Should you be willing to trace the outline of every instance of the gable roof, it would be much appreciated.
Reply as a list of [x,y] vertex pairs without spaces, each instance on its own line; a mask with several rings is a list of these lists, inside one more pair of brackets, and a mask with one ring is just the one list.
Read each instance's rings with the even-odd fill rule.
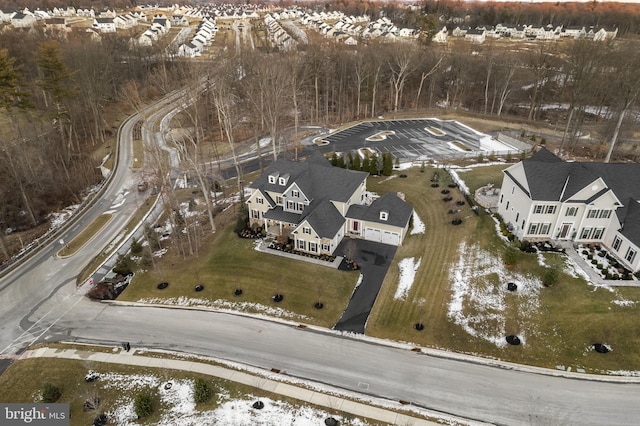
[[[358,205],[351,205],[347,213],[348,218],[356,219],[371,222],[381,223],[404,228],[409,221],[413,212],[413,208],[404,201],[398,197],[397,193],[389,192],[374,201],[370,206]],[[380,212],[387,212],[387,220],[380,220]]]
[[[259,189],[264,193],[268,191],[281,193],[289,187],[292,183],[296,183],[302,192],[311,200],[317,200],[326,199],[339,202],[346,202],[352,195],[361,183],[367,179],[368,173],[334,167],[319,153],[311,157],[307,161],[301,162],[279,159],[275,162],[257,179],[249,187]],[[273,184],[269,183],[268,177],[275,173],[283,177],[286,173],[290,176],[285,187],[277,182]]]
[[[522,162],[530,192],[531,200],[550,201],[565,201],[600,177],[623,205],[615,211],[619,220],[623,225],[624,235],[636,244],[640,243],[640,225],[636,226],[636,222],[640,223],[640,208],[637,204],[640,200],[640,169],[640,164],[630,163],[602,163],[580,162],[565,162],[544,148]],[[589,202],[606,192],[606,190],[597,192],[589,199],[584,201]]]

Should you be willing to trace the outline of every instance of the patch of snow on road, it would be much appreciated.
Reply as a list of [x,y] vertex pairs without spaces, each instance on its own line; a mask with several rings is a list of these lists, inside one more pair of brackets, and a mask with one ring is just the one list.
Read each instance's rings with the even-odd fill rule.
[[[507,331],[511,334],[514,330],[506,330],[505,312],[507,306],[506,297],[518,297],[520,317],[524,319],[532,317],[539,307],[539,292],[542,287],[541,280],[518,273],[513,273],[506,269],[501,259],[475,245],[462,242],[459,249],[457,262],[452,265],[449,276],[452,283],[452,293],[448,308],[448,317],[463,328],[468,334],[488,341],[499,347],[505,347]],[[527,325],[530,329],[536,325],[521,323],[516,333],[524,344]],[[506,288],[506,282],[515,282],[519,289],[515,292],[509,292]]]
[[414,262],[414,257],[402,259],[398,264],[400,270],[398,286],[393,299],[400,300],[406,300],[408,293],[411,288],[414,281],[416,273],[421,263],[421,258]]
[[413,212],[413,227],[409,235],[422,234],[425,232],[426,228],[425,224],[422,221],[415,210]]

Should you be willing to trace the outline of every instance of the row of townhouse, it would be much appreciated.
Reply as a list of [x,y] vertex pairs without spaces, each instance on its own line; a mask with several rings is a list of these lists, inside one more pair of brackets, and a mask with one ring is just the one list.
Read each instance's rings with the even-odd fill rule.
[[101,33],[111,33],[115,32],[119,29],[124,30],[132,28],[138,25],[139,21],[146,22],[147,19],[145,15],[141,19],[138,14],[128,13],[123,15],[119,15],[114,17],[107,17],[101,16],[94,19],[92,26],[93,28]]
[[530,241],[560,240],[580,244],[600,244],[632,272],[640,271],[640,184],[640,164],[621,163],[566,162],[543,148],[531,157],[505,169],[498,205],[498,211],[507,227],[518,239]]
[[297,43],[282,27],[278,22],[271,14],[267,14],[264,19],[264,23],[266,28],[268,37],[272,44],[281,50],[290,50],[296,47]]
[[150,46],[152,45],[167,34],[171,28],[171,22],[164,14],[158,13],[153,16],[151,23],[151,26],[141,34],[137,41],[139,45],[146,46]]
[[204,18],[197,27],[194,35],[189,42],[180,45],[178,49],[178,55],[184,57],[194,57],[201,56],[208,48],[212,43],[212,41],[218,30],[215,18]]
[[[92,8],[76,8],[72,6],[66,7],[56,7],[46,10],[36,9],[32,11],[28,8],[20,10],[0,10],[0,23],[9,23],[17,28],[32,27],[39,21],[55,18],[62,18],[77,17],[94,18],[98,17],[103,18],[115,18],[117,14],[115,10],[107,9],[98,13]],[[145,15],[139,11],[134,11],[127,14],[138,20],[146,20]]]
[[612,39],[616,37],[618,31],[616,27],[612,29],[580,26],[574,27],[570,26],[566,27],[549,25],[545,26],[521,25],[507,25],[499,24],[495,26],[484,26],[473,28],[465,26],[456,26],[450,34],[454,37],[463,37],[468,40],[475,43],[482,43],[488,38],[505,38],[518,39],[541,40],[557,40],[562,38],[581,39],[592,39],[595,41],[603,41]]

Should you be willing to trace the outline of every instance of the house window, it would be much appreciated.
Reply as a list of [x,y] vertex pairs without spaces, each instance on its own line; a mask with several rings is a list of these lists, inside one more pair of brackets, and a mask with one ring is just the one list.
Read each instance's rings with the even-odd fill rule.
[[304,203],[300,202],[298,202],[297,205],[297,211],[303,211],[305,206]]
[[260,217],[260,211],[256,210],[252,210],[251,213],[252,211],[252,218],[255,219],[259,219]]
[[609,209],[592,209],[594,210],[590,210],[587,214],[587,218],[610,218],[611,214],[611,210]]
[[268,179],[269,183],[274,184],[276,183],[276,177],[271,175],[267,177],[269,178]]
[[283,200],[282,196],[276,196],[276,204],[279,205],[283,205]]
[[386,221],[387,219],[388,221],[388,212],[384,211],[381,211],[380,214],[380,220]]
[[600,239],[602,236],[604,232],[604,228],[595,228],[593,232],[592,238],[595,239]]
[[636,255],[636,251],[634,249],[630,248],[628,248],[628,249],[625,256],[625,260],[631,263],[634,261]]
[[353,231],[357,232],[359,229],[359,222],[357,221],[353,221]]
[[549,234],[550,229],[551,225],[550,223],[543,223],[540,228],[539,233],[540,234],[546,235]]
[[534,208],[534,214],[538,214],[543,213],[543,207],[545,206],[539,205],[535,205]]
[[536,234],[538,229],[538,223],[531,223],[529,226],[528,234]]
[[507,201],[506,208],[504,209],[508,210],[509,206],[509,201]]
[[566,211],[566,216],[576,216],[578,208],[576,207],[568,207]]
[[546,214],[555,214],[556,208],[556,206],[554,205],[549,205],[547,206],[546,207]]
[[612,246],[615,251],[618,251],[621,245],[622,240],[621,239],[620,237],[616,236],[613,241],[613,242]]
[[256,203],[259,204],[263,204],[263,200],[264,202],[263,198],[257,197],[256,199]]
[[591,232],[591,228],[583,228],[581,232],[580,237],[582,239],[588,239]]
[[303,233],[306,234],[311,234],[311,228],[309,227],[303,227]]
[[294,210],[296,205],[296,203],[292,201],[287,201],[287,210]]
[[292,190],[292,197],[297,198],[299,198],[299,194],[300,195],[298,190]]
[[305,250],[305,241],[303,240],[297,240],[297,248],[301,250]]
[[325,251],[329,251],[329,245],[327,244],[322,244],[322,250]]
[[514,193],[515,187],[516,186],[512,187],[512,196]]
[[501,194],[500,199],[500,204],[504,203],[503,202],[503,194]]
[[317,252],[317,243],[313,242],[309,242],[309,251],[312,252]]
[[519,213],[518,212],[515,219],[516,223],[519,219]]

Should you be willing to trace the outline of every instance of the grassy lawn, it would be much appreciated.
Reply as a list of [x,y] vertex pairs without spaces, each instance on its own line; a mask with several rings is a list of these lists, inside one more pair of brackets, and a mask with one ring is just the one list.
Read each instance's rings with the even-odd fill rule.
[[64,248],[58,252],[59,257],[64,257],[74,255],[79,250],[88,242],[111,220],[112,216],[111,214],[103,214],[98,217],[78,235],[71,241],[66,244]]
[[[517,250],[511,266],[507,267],[502,260],[506,250],[513,247],[496,236],[494,221],[489,215],[475,216],[465,204],[458,215],[465,221],[457,227],[450,224],[452,215],[446,213],[450,207],[442,199],[441,188],[430,187],[433,170],[427,168],[423,174],[414,169],[406,171],[407,179],[371,178],[368,188],[375,192],[398,191],[404,192],[426,226],[425,234],[409,235],[396,255],[368,323],[367,334],[397,340],[552,368],[559,365],[595,372],[610,370],[640,370],[640,337],[637,332],[637,318],[640,301],[640,289],[634,288],[596,290],[581,279],[573,277],[563,256],[556,254],[526,254]],[[400,277],[399,261],[409,257],[420,258],[421,263],[406,300],[393,299]],[[489,182],[499,183],[501,166],[476,168],[459,174],[472,190]],[[546,270],[555,265],[563,270],[557,283],[550,287],[544,287],[541,280]],[[591,343],[608,343],[614,350],[605,356],[591,350]],[[510,334],[521,336],[524,344],[520,346],[506,346],[504,337]],[[521,288],[513,293],[506,291],[506,282],[517,282]],[[417,321],[425,325],[424,331],[416,331],[413,327]],[[441,183],[447,181],[440,170]],[[450,303],[455,297],[459,305]],[[461,197],[453,195],[453,202]]]
[[137,169],[142,167],[144,163],[144,158],[145,152],[144,144],[142,140],[134,140],[132,145],[133,151],[132,168]]
[[[359,276],[358,272],[347,272],[256,251],[253,240],[239,238],[233,231],[235,213],[230,211],[216,218],[227,224],[219,225],[216,233],[204,241],[203,254],[199,257],[184,259],[174,250],[169,250],[158,264],[158,269],[137,274],[130,286],[119,296],[119,300],[164,302],[174,303],[181,297],[198,299],[191,304],[196,304],[286,317],[330,328],[336,323],[348,302]],[[285,299],[277,304],[271,298],[275,293],[281,293]],[[163,290],[157,289],[157,284],[165,281],[169,283],[169,287]],[[196,293],[193,288],[198,284],[204,284],[204,290]],[[313,306],[319,300],[325,305],[320,311]],[[235,296],[233,291],[240,287],[244,293],[240,296]]]
[[[189,386],[198,378],[203,379],[213,391],[212,396],[207,402],[196,405],[192,417],[196,422],[209,411],[231,402],[243,407],[250,404],[255,400],[250,398],[265,398],[287,404],[290,408],[286,411],[294,412],[302,408],[316,408],[322,412],[327,411],[337,414],[342,419],[341,424],[352,424],[355,416],[330,409],[317,407],[283,396],[238,383],[196,373],[173,370],[64,359],[37,358],[15,361],[0,377],[0,402],[34,402],[38,400],[44,383],[50,383],[59,388],[62,393],[58,403],[69,403],[71,425],[90,424],[98,414],[121,409],[132,402],[136,395],[145,390],[149,391],[154,409],[153,413],[147,418],[139,420],[139,424],[151,425],[159,423],[164,417],[165,423],[170,410],[175,407],[176,401],[169,398],[162,398],[159,393],[172,394],[161,387],[170,380],[174,385],[172,389]],[[101,399],[98,410],[83,411],[84,402],[97,396]],[[101,378],[90,383],[85,382],[84,377],[90,368],[101,374]],[[173,412],[173,418],[192,414],[183,409]],[[380,423],[366,420],[370,424],[375,425]],[[260,378],[256,376],[256,383],[261,382]],[[261,415],[256,411],[256,418]],[[109,424],[114,424],[112,418]]]

